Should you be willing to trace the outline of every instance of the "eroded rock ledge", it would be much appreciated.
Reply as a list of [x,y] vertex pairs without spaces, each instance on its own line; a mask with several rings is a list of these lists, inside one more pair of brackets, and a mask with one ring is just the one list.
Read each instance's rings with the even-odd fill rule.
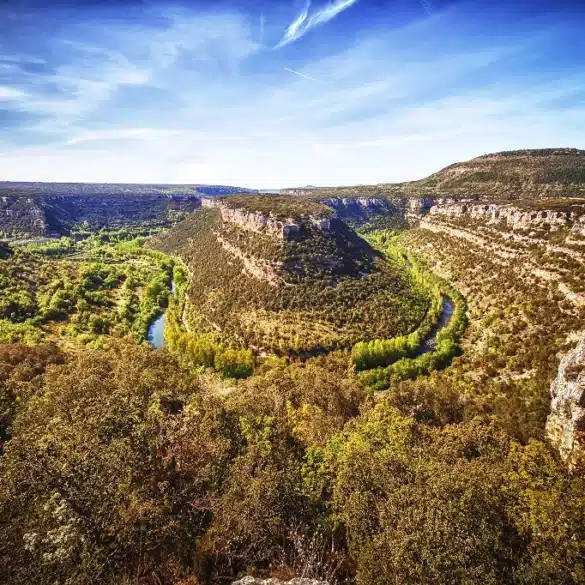
[[300,225],[291,219],[279,220],[269,217],[259,212],[253,212],[229,207],[221,202],[211,199],[205,198],[201,201],[203,207],[219,209],[223,221],[233,223],[245,229],[260,233],[267,233],[283,239],[288,239],[299,233],[300,229]]
[[577,346],[564,357],[560,363],[557,377],[551,385],[551,413],[548,418],[546,428],[547,435],[552,444],[558,449],[563,459],[571,464],[579,454],[583,454],[585,446],[585,333],[584,331]]
[[570,225],[574,232],[585,234],[585,205],[575,205],[565,210],[548,209],[532,210],[525,210],[509,204],[487,204],[468,202],[458,202],[436,201],[429,211],[430,216],[440,216],[455,217],[465,215],[473,219],[483,220],[490,224],[494,224],[503,221],[514,230],[528,229],[547,226],[552,230],[558,230]]
[[247,576],[231,584],[233,585],[328,585],[328,582],[307,578],[295,578],[289,581],[282,581],[275,578],[263,579]]

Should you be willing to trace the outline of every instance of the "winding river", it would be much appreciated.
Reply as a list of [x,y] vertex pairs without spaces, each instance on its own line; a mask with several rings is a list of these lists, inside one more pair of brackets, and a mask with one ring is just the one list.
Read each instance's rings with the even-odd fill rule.
[[[416,352],[416,356],[418,356],[435,351],[437,338],[440,331],[449,325],[454,311],[454,302],[448,295],[442,295],[442,312],[437,322],[431,330],[428,336]],[[166,346],[164,336],[164,332],[166,320],[166,313],[165,311],[149,325],[147,339],[154,349],[160,349]],[[172,289],[174,293],[174,282]],[[309,356],[313,357],[314,353]]]
[[[166,343],[164,337],[164,332],[166,320],[166,311],[164,311],[148,326],[147,340],[154,349],[160,349],[165,347]],[[171,294],[174,294],[175,290],[174,280],[171,284]]]
[[164,312],[152,322],[148,328],[147,339],[154,349],[160,349],[165,347],[164,331],[166,319],[166,313]]
[[416,356],[418,356],[435,351],[436,347],[437,337],[440,331],[449,325],[453,315],[454,309],[454,301],[448,296],[444,294],[442,296],[442,310],[439,318],[431,330],[427,338],[423,342],[416,353]]

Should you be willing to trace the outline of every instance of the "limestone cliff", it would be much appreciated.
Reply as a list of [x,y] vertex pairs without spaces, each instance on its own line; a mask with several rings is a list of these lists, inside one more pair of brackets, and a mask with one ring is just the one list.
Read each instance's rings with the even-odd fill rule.
[[248,576],[232,583],[232,585],[328,585],[327,582],[309,578],[295,578],[289,581],[284,581],[274,578],[262,579]]
[[189,194],[113,194],[51,195],[32,196],[28,195],[4,195],[0,197],[0,237],[8,238],[29,237],[56,237],[67,235],[73,230],[85,225],[92,229],[108,228],[115,229],[134,227],[162,227],[171,225],[186,214],[199,208],[201,204],[201,197]]
[[94,229],[107,228],[112,229],[166,227],[174,224],[188,213],[200,208],[202,196],[232,195],[250,191],[242,188],[213,185],[170,185],[120,184],[0,182],[0,238],[45,237],[68,235],[71,231],[83,227]]
[[585,331],[577,346],[561,360],[557,377],[551,385],[551,413],[548,418],[546,427],[547,435],[552,444],[558,449],[563,459],[571,463],[585,449]]
[[492,225],[502,223],[513,230],[547,229],[553,232],[567,227],[575,234],[585,235],[585,200],[579,199],[566,200],[560,199],[541,200],[537,205],[529,201],[521,203],[511,202],[486,203],[475,199],[457,199],[446,197],[415,197],[405,200],[394,200],[378,197],[363,197],[341,198],[329,197],[319,201],[335,210],[337,216],[344,220],[358,224],[371,222],[378,217],[389,217],[406,222],[415,228],[421,219],[460,218],[468,218]]
[[429,210],[429,216],[441,216],[452,217],[465,216],[492,224],[502,222],[514,230],[540,228],[547,227],[553,231],[561,229],[566,226],[571,227],[575,226],[575,231],[582,230],[585,226],[584,222],[585,216],[585,204],[581,203],[572,204],[560,209],[556,201],[551,201],[548,207],[544,202],[540,209],[522,208],[512,204],[497,204],[493,203],[487,204],[473,201],[457,202],[438,200]]
[[[203,198],[202,203],[203,207],[218,209],[224,222],[235,224],[247,230],[259,233],[264,233],[275,236],[281,239],[291,239],[300,232],[300,225],[291,218],[280,220],[256,211],[251,211],[230,207],[220,200],[216,200],[208,198]],[[322,227],[327,230],[328,223],[324,223]]]
[[300,237],[304,226],[313,226],[325,232],[332,231],[332,222],[337,219],[337,214],[326,206],[309,202],[295,203],[289,199],[276,196],[243,197],[236,196],[218,199],[208,198],[203,198],[202,207],[217,209],[220,213],[223,222],[234,224],[248,231],[275,237],[281,240],[293,241]]

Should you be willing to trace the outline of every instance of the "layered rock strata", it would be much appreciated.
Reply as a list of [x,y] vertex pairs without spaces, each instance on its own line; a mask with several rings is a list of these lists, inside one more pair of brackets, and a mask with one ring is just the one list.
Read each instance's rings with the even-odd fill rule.
[[562,359],[559,366],[558,374],[551,386],[551,412],[548,418],[546,427],[547,435],[552,444],[558,449],[563,459],[570,464],[574,462],[576,458],[584,454],[585,442],[585,333],[583,333],[577,346]]

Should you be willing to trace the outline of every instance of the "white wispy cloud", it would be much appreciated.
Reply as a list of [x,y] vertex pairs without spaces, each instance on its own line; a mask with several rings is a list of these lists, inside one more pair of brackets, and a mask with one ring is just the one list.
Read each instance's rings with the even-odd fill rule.
[[275,48],[279,48],[299,39],[312,29],[328,22],[334,18],[340,13],[354,5],[359,0],[336,0],[309,15],[310,3],[308,0],[303,10],[289,26],[286,31],[283,37]]
[[16,88],[11,87],[7,86],[0,86],[0,102],[5,101],[17,101],[21,99],[26,96],[26,93]]
[[288,27],[283,38],[277,46],[281,46],[300,35],[300,31],[302,31],[303,24],[307,21],[310,5],[310,0],[307,1],[303,10],[292,23]]
[[[31,114],[29,129],[50,134],[72,133],[86,118],[99,115],[121,90],[134,90],[134,95],[166,83],[182,87],[184,83],[195,83],[199,77],[198,68],[204,69],[206,65],[217,66],[233,72],[241,61],[260,49],[260,44],[252,39],[251,28],[243,16],[236,13],[196,13],[161,9],[154,14],[166,25],[155,27],[146,23],[136,26],[120,23],[109,28],[107,37],[102,34],[103,25],[100,21],[82,23],[83,31],[72,24],[65,35],[57,34],[47,39],[48,45],[55,53],[67,55],[68,59],[39,74],[31,73],[22,68],[22,64],[45,64],[44,58],[17,58],[12,55],[0,55],[0,101],[19,113]],[[176,65],[178,61],[193,63],[189,76],[176,76]],[[17,88],[9,79],[17,74],[27,91]],[[76,134],[70,135],[71,140],[81,143]],[[92,39],[91,43],[85,41],[86,36]]]
[[298,76],[318,83],[322,83],[321,81],[315,78],[308,75],[302,73],[290,68],[284,67],[283,69]]

